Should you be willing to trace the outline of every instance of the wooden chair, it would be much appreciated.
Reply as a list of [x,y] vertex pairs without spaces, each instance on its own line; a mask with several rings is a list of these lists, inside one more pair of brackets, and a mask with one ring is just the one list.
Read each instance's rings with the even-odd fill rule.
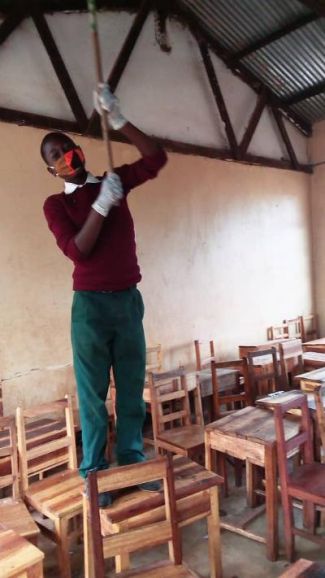
[[[42,530],[45,535],[56,542],[58,549],[60,572],[60,578],[71,578],[69,546],[71,537],[78,532],[73,526],[78,522],[77,518],[82,512],[82,495],[83,481],[77,469],[76,449],[75,442],[71,396],[48,404],[44,404],[27,409],[17,408],[16,418],[17,424],[19,457],[23,496],[26,503],[46,518],[52,521],[54,528],[50,530],[46,525],[40,524]],[[31,420],[38,420],[41,416],[48,415],[52,416],[58,413],[65,423],[64,435],[60,432],[60,437],[54,434],[46,439],[37,440],[36,444],[26,440],[26,424]],[[47,472],[48,477],[35,481],[31,479],[40,471]],[[59,472],[51,473],[59,467]]]
[[281,388],[281,380],[276,348],[274,347],[269,349],[250,351],[244,359],[245,377],[247,381],[247,396],[250,404],[254,404],[258,397],[262,397],[270,393],[277,391]]
[[195,340],[194,343],[195,353],[196,367],[196,371],[200,371],[205,368],[209,368],[211,361],[215,359],[215,346],[213,340],[205,341]]
[[203,459],[204,449],[204,427],[200,392],[197,384],[192,392],[194,397],[194,415],[192,420],[188,389],[184,369],[179,369],[157,374],[149,373],[149,381],[151,400],[155,449],[159,453],[163,450],[193,458],[197,457],[201,453]]
[[[210,364],[211,369],[212,391],[213,421],[246,406],[248,401],[243,374],[244,370],[243,365],[243,361],[239,359],[239,362],[228,362],[216,363],[213,359]],[[220,388],[219,380],[217,370],[221,365],[224,367],[230,367],[236,369],[238,372],[236,387],[231,391],[227,391],[223,392]]]
[[[281,494],[284,517],[285,549],[288,560],[293,561],[295,552],[295,534],[311,540],[324,547],[325,539],[311,532],[310,528],[315,529],[315,511],[316,505],[325,508],[325,464],[320,464],[313,461],[312,432],[311,421],[306,396],[302,394],[285,403],[276,405],[274,408],[278,463],[281,488]],[[284,416],[289,410],[301,410],[301,428],[297,434],[286,441],[284,431]],[[294,523],[293,504],[293,499],[302,501],[304,508],[304,521],[309,530],[297,528]],[[289,474],[288,456],[299,450],[302,456],[302,464],[296,467],[293,472]]]
[[284,320],[284,323],[286,323],[288,327],[288,332],[290,340],[291,339],[295,338],[300,339],[302,338],[302,329],[301,316],[298,316],[292,319]]
[[289,339],[289,329],[287,323],[283,322],[283,323],[276,325],[271,326],[267,328],[267,339],[270,341]]
[[[199,576],[182,563],[182,554],[176,510],[175,491],[171,463],[166,457],[160,457],[149,461],[99,472],[90,472],[88,476],[88,498],[84,494],[83,501],[84,523],[85,559],[85,578],[105,578],[105,558],[113,557],[155,547],[161,544],[168,543],[170,557],[169,561],[158,562],[115,575],[121,577],[153,578],[158,576],[162,578],[183,578]],[[98,493],[106,491],[115,491],[153,480],[162,480],[164,489],[164,514],[163,519],[153,520],[148,524],[134,528],[126,527],[123,533],[102,536],[100,515],[98,504]],[[141,513],[141,505],[138,511],[134,506],[133,514]],[[125,511],[126,517],[130,517],[129,511]]]
[[0,574],[1,578],[43,578],[43,564],[44,554],[34,545],[10,529],[1,527],[0,532]]
[[279,344],[280,361],[281,373],[285,389],[289,389],[289,388],[294,386],[293,377],[304,372],[304,365],[302,344],[301,339],[291,339],[286,341]]
[[158,344],[146,347],[146,377],[151,372],[160,372],[162,368],[162,348],[161,344]]
[[0,417],[0,489],[6,489],[12,496],[0,499],[0,521],[6,528],[12,530],[36,545],[39,534],[39,529],[21,498],[19,486],[18,465],[18,459],[16,433],[16,426],[14,416]]
[[[221,578],[221,556],[218,490],[218,486],[222,486],[223,482],[222,477],[183,456],[173,455],[172,464],[175,483],[175,490],[177,517],[177,522],[180,529],[202,520],[207,522],[207,531],[210,572],[210,578]],[[100,510],[102,536],[124,532],[125,527],[130,528],[142,527],[154,520],[163,519],[164,508],[162,491],[149,494],[136,488],[133,488],[115,498],[112,506]],[[130,565],[129,555],[116,556],[115,561],[116,570],[120,571],[128,569]],[[133,514],[134,508],[141,509],[141,513],[137,515]]]
[[318,316],[315,314],[309,314],[311,315],[300,316],[301,329],[301,333],[302,341],[306,342],[317,339],[319,338],[318,321]]

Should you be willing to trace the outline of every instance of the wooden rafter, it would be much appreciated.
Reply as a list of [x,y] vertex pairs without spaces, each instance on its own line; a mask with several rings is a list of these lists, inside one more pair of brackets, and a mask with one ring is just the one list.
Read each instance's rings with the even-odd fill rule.
[[85,129],[88,123],[88,119],[68,71],[58,49],[44,15],[33,7],[31,15],[38,32],[53,66],[59,81],[64,91],[71,108],[79,125],[81,130]]
[[20,126],[29,126],[42,129],[53,130],[59,130],[72,133],[80,133],[80,128],[77,122],[69,121],[22,111],[0,107],[0,121],[16,124]]
[[267,95],[264,89],[258,97],[254,110],[251,116],[247,127],[239,147],[240,158],[245,158],[248,148],[257,126],[267,102]]
[[25,16],[25,11],[22,6],[20,2],[14,3],[12,11],[5,19],[0,26],[0,46],[8,37],[19,25]]
[[[252,88],[255,92],[260,93],[264,85],[261,79],[259,78],[239,61],[235,64],[229,64],[231,54],[217,41],[215,37],[206,30],[187,8],[186,10],[180,3],[179,0],[175,0],[174,10],[178,17],[193,29],[197,31],[197,34],[203,38],[207,42],[209,46],[226,65],[231,69],[234,74],[238,76]],[[303,133],[309,136],[311,135],[311,125],[298,114],[290,109],[278,96],[268,91],[268,104],[280,108],[295,125],[298,126]]]
[[298,170],[299,164],[296,156],[295,151],[291,142],[287,131],[281,114],[278,109],[272,107],[272,111],[280,133],[287,150],[290,159],[294,170]]
[[[125,69],[135,45],[150,11],[152,4],[152,0],[143,0],[143,1],[127,35],[122,47],[113,66],[108,78],[108,82],[113,92],[115,91]],[[99,117],[97,112],[93,111],[87,127],[87,133],[91,134],[94,130],[98,130],[99,124]]]
[[236,53],[231,55],[228,62],[234,64],[238,61],[261,49],[291,33],[299,29],[316,20],[319,16],[314,13],[312,13],[300,17],[288,24],[271,33],[263,38],[247,46],[247,47]]
[[238,147],[236,138],[228,112],[217,77],[216,73],[211,60],[207,45],[204,41],[198,39],[198,44],[209,82],[222,120],[224,124],[226,133],[233,158],[238,159]]

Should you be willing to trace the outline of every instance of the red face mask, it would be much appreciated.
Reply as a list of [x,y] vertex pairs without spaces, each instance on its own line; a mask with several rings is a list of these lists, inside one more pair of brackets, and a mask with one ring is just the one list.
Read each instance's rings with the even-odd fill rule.
[[66,153],[54,162],[54,166],[50,167],[55,169],[57,175],[61,177],[73,177],[77,174],[80,169],[84,167],[85,163],[85,158],[82,149],[78,146],[77,146]]

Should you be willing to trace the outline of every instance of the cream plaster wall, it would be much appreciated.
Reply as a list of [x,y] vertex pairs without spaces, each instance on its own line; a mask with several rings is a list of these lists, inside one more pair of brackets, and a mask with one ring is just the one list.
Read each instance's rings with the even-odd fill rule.
[[[325,197],[324,193],[325,185],[325,164],[314,168],[314,172],[311,178],[311,190],[312,222],[313,264],[313,268],[315,292],[315,306],[319,316],[320,332],[324,336],[325,326],[325,294],[324,290],[325,284],[325,229],[324,225],[325,203]],[[310,152],[313,163],[325,161],[325,121],[314,125],[313,137],[310,141]]]
[[[235,356],[238,344],[253,340],[264,340],[267,325],[312,309],[308,191],[310,177],[302,173],[242,165],[203,158],[170,154],[168,163],[157,179],[130,194],[130,204],[136,224],[139,259],[143,274],[142,290],[146,306],[145,324],[148,343],[162,342],[166,365],[190,362],[193,358],[193,338],[213,338],[217,340],[219,357]],[[1,211],[0,256],[2,267],[0,291],[0,374],[3,381],[5,412],[12,411],[18,402],[31,403],[60,396],[72,367],[60,367],[71,362],[69,331],[72,263],[59,252],[43,218],[42,207],[46,195],[60,191],[60,182],[49,175],[39,157],[39,147],[44,131],[0,123],[0,147],[2,171],[0,186]],[[89,167],[96,175],[105,169],[105,152],[101,142],[77,138],[84,148]],[[137,157],[135,149],[128,145],[114,144],[115,163],[129,162]]]

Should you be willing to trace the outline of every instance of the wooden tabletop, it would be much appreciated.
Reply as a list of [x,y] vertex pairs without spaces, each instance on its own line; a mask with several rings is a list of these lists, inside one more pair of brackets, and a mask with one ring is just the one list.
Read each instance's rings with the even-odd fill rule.
[[[277,395],[272,395],[272,394],[256,400],[256,405],[259,407],[272,409],[277,405],[281,403],[286,403],[290,401],[295,397],[299,396],[303,393],[306,393],[301,390],[292,390],[284,392],[276,392]],[[310,410],[315,411],[316,407],[315,405],[315,401],[313,393],[307,393],[307,403]]]
[[306,381],[314,381],[320,384],[325,383],[325,368],[321,368],[301,374],[295,376],[294,380],[297,382]]
[[324,347],[325,347],[325,337],[323,338],[321,338],[307,342],[306,342],[302,345],[307,346]]
[[[205,428],[207,433],[217,431],[228,436],[246,439],[262,444],[270,444],[275,443],[276,439],[274,417],[273,413],[265,409],[251,406],[248,406],[226,417],[220,419],[210,424]],[[288,418],[284,420],[285,430],[286,441],[297,434],[299,425],[297,420]]]

